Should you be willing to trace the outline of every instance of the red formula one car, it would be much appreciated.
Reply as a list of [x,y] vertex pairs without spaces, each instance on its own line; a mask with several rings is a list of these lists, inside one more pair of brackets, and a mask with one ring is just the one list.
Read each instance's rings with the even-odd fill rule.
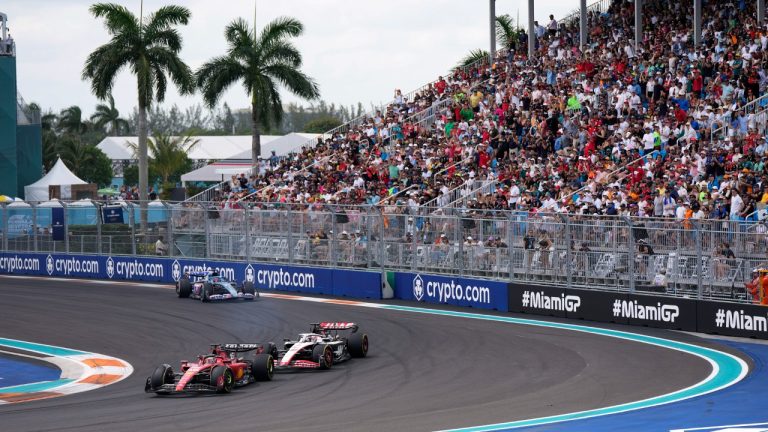
[[[365,333],[359,332],[358,324],[346,322],[323,322],[311,324],[311,333],[301,333],[296,340],[284,339],[284,349],[276,351],[276,366],[278,370],[295,368],[306,369],[330,369],[334,363],[338,363],[354,358],[361,358],[366,356],[368,351],[368,337]],[[339,330],[350,330],[351,334],[345,335],[339,334]]]
[[[274,359],[273,355],[276,351],[274,344],[220,344],[212,345],[212,350],[210,354],[198,356],[197,362],[181,361],[180,372],[174,372],[171,366],[166,364],[157,367],[152,374],[146,381],[145,392],[153,392],[159,395],[165,395],[175,393],[212,392],[221,393],[229,393],[235,386],[243,386],[258,381],[268,381],[272,379],[274,368]],[[240,356],[241,353],[254,351],[253,357],[248,359]]]

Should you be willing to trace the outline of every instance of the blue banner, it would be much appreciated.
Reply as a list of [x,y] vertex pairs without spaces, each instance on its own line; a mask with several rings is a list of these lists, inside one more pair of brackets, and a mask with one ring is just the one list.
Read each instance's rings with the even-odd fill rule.
[[53,241],[65,241],[65,229],[64,208],[60,207],[52,207],[51,210],[51,224],[52,228],[51,232]]
[[273,290],[344,296],[354,298],[381,298],[380,281],[380,274],[375,272],[266,264],[204,260],[118,256],[45,254],[36,253],[0,253],[0,274],[18,274],[63,277],[73,277],[112,280],[125,280],[170,283],[178,281],[185,273],[209,270],[217,271],[221,276],[239,283],[251,280],[259,290]]
[[108,224],[113,224],[117,223],[121,224],[124,223],[123,212],[122,206],[105,206],[102,210],[103,223]]
[[406,273],[395,273],[394,297],[398,299],[430,303],[506,311],[508,307],[508,284],[503,282],[475,279]]

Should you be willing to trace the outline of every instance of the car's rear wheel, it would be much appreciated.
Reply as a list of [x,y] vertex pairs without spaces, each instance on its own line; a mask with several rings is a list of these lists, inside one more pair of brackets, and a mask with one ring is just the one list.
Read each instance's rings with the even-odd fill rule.
[[188,298],[192,291],[192,285],[190,279],[186,277],[179,279],[176,285],[176,291],[179,298]]
[[218,365],[213,367],[210,377],[210,385],[216,388],[217,393],[230,393],[234,385],[234,378],[230,369],[225,366]]
[[168,394],[168,391],[160,390],[164,385],[168,384],[172,384],[174,381],[174,375],[173,370],[171,366],[167,364],[162,365],[157,367],[152,374],[149,380],[149,384],[150,390],[155,392],[157,394]]
[[348,339],[347,344],[348,351],[351,356],[355,358],[363,358],[367,356],[368,348],[368,338],[367,334],[354,332],[356,333],[352,333]]
[[256,354],[251,367],[251,371],[253,376],[256,381],[268,381],[272,380],[274,372],[274,359],[272,355],[267,353]]
[[250,281],[244,281],[242,290],[244,294],[252,294],[254,299],[259,297],[259,294],[255,287],[254,283]]
[[333,352],[330,346],[326,345],[316,345],[313,349],[312,355],[313,361],[319,364],[319,369],[330,369],[333,364]]
[[213,295],[213,287],[210,283],[206,282],[204,282],[201,291],[201,296],[200,298],[202,302],[206,302],[210,301],[210,296]]

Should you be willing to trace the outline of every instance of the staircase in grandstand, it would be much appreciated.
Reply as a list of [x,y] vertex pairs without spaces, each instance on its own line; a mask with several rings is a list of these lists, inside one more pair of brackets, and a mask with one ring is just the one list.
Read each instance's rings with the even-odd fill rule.
[[713,129],[710,135],[710,147],[717,140],[727,140],[731,132],[731,127],[730,123],[732,113],[741,112],[748,116],[753,116],[749,121],[753,122],[758,132],[764,135],[768,126],[768,93],[737,108],[726,116],[726,120],[720,127]]

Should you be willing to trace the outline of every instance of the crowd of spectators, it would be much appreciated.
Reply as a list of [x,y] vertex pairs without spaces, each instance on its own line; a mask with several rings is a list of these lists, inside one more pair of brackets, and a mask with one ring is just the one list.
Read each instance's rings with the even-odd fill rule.
[[[392,104],[333,136],[318,137],[318,144],[290,157],[265,159],[251,175],[234,176],[220,190],[223,209],[268,203],[404,205],[414,215],[426,210],[422,207],[449,204],[451,189],[464,187],[471,195],[462,201],[466,208],[702,219],[707,218],[744,220],[768,203],[764,117],[742,107],[766,92],[768,27],[756,23],[752,2],[707,2],[704,7],[701,46],[693,46],[692,15],[680,2],[644,1],[643,42],[634,47],[634,5],[626,1],[614,1],[606,13],[589,15],[589,44],[583,51],[578,48],[579,22],[557,23],[552,16],[546,27],[536,25],[536,60],[528,60],[525,32],[490,65],[486,63],[458,69],[407,98],[398,89]],[[437,111],[434,116],[415,115],[427,109]],[[486,185],[481,194],[471,190],[479,184]]]

